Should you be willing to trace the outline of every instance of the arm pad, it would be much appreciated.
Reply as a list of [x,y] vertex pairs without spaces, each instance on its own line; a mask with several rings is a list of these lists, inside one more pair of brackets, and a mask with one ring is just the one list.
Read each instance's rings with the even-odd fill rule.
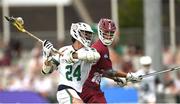
[[96,51],[96,49],[91,48],[87,48],[85,49],[81,49],[77,51],[76,51],[78,59],[89,62],[95,62],[100,58],[100,54]]

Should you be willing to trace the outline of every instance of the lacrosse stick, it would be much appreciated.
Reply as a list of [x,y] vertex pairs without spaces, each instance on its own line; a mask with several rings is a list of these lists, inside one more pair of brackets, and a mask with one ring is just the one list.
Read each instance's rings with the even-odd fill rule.
[[[9,17],[5,16],[5,19],[8,21],[14,26],[21,32],[25,33],[33,38],[42,44],[44,42],[42,40],[37,37],[33,34],[28,31],[24,28],[24,22],[22,18],[20,17],[15,18],[13,17]],[[56,49],[54,48],[52,49],[53,53],[58,53],[56,54],[62,55],[62,53],[61,53]]]
[[158,71],[144,75],[140,76],[140,78],[143,78],[141,79],[148,77],[153,76],[164,73],[173,71],[178,70],[180,69],[179,65],[178,67],[176,67],[164,70]]

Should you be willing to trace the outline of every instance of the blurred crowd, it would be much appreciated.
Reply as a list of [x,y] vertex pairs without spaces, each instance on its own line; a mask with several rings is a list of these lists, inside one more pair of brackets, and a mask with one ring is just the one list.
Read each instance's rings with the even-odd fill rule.
[[[36,43],[34,44],[34,48],[30,51],[27,50],[22,48],[22,45],[21,41],[17,40],[12,40],[8,45],[4,44],[2,40],[0,42],[0,91],[6,90],[11,91],[33,91],[37,92],[50,100],[54,101],[55,97],[56,88],[58,84],[58,74],[55,70],[51,75],[46,76],[41,74],[42,62],[42,49],[41,44]],[[142,47],[133,45],[129,45],[123,46],[119,44],[119,38],[115,38],[115,40],[113,44],[110,48],[110,55],[113,65],[113,69],[119,71],[117,70],[122,70],[126,72],[130,71],[135,72],[141,69],[141,66],[139,62],[140,58],[140,57],[144,56],[144,52]],[[163,76],[163,80],[162,80],[157,76],[154,81],[156,89],[155,94],[156,92],[156,97],[159,97],[156,102],[164,103],[177,103],[175,102],[180,103],[180,71],[175,71],[177,72],[173,72],[165,73]],[[163,62],[164,66],[180,65],[180,47],[177,47],[177,50],[176,55],[172,53],[169,47],[166,47],[163,52]],[[103,85],[105,86],[117,86],[111,81],[107,81],[107,83]],[[160,95],[162,96],[157,96]]]
[[38,93],[52,102],[53,102],[56,90],[58,80],[57,73],[55,72],[50,75],[46,76],[42,74],[41,75],[42,63],[42,48],[41,44],[37,43],[35,43],[33,49],[30,51],[25,50],[22,48],[22,44],[21,41],[17,40],[12,40],[10,44],[8,45],[1,43],[0,44],[0,91],[33,91]]

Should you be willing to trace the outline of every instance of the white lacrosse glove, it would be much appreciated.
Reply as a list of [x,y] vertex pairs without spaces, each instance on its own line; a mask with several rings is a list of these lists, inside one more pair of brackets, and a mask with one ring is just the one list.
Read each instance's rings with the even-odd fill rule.
[[135,73],[127,73],[126,80],[127,78],[127,81],[134,83],[140,82],[142,79],[142,75],[138,75]]
[[48,58],[50,55],[51,57],[51,52],[53,48],[53,44],[47,40],[44,40],[43,43],[43,57]]
[[127,81],[126,78],[116,77],[113,78],[113,79],[117,84],[118,86],[123,87],[126,85],[127,85]]

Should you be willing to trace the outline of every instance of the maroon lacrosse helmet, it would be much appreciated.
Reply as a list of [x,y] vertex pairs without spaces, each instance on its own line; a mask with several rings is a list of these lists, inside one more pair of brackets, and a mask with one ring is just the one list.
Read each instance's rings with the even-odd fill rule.
[[115,34],[114,36],[114,34],[116,30],[116,28],[115,24],[112,20],[104,18],[103,18],[99,21],[98,26],[98,34],[99,38],[102,42],[104,45],[111,45],[114,39]]

